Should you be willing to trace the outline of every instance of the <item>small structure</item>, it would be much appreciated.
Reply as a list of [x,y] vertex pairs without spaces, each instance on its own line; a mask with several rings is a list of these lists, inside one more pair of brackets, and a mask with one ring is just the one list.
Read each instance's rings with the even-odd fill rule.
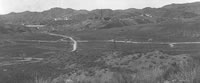
[[68,17],[64,17],[62,18],[54,18],[54,21],[65,20],[69,20],[69,18]]
[[149,42],[154,40],[151,38],[147,40],[149,41]]
[[34,28],[38,30],[46,25],[25,25],[25,26],[30,28]]
[[171,48],[173,48],[175,43],[171,43],[169,44]]

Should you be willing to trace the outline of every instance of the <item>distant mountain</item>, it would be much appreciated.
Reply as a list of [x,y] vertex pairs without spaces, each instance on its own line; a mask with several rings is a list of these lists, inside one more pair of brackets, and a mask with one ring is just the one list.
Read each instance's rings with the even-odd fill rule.
[[120,10],[102,9],[98,9],[90,11],[84,10],[76,10],[68,8],[67,9],[59,8],[52,8],[52,9],[41,12],[33,12],[27,11],[19,13],[12,13],[5,15],[1,15],[0,18],[0,22],[2,22],[6,24],[17,24],[21,25],[34,24],[39,24],[56,27],[56,26],[69,27],[79,27],[84,29],[87,28],[98,29],[98,28],[102,29],[116,27],[126,26],[142,24],[160,23],[163,22],[171,21],[175,20],[176,21],[178,20],[183,21],[185,20],[194,18],[199,16],[200,14],[200,2],[194,2],[196,3],[176,4],[172,4],[164,6],[160,8],[152,8],[148,7],[143,9],[138,9],[132,8],[124,10]]
[[197,14],[200,14],[200,2],[196,2],[194,3],[179,4],[173,4],[167,5],[162,8],[164,8],[172,10],[183,11]]

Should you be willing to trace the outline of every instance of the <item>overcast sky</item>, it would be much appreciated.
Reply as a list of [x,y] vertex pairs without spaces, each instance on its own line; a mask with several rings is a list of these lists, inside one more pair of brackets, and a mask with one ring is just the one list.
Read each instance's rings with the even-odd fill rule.
[[30,11],[41,11],[49,9],[55,7],[69,8],[78,9],[88,9],[86,10],[99,9],[105,8],[114,9],[121,9],[136,8],[153,7],[161,7],[167,4],[176,3],[184,3],[200,1],[200,0],[0,0],[0,14],[4,14],[12,12],[20,12],[29,10]]

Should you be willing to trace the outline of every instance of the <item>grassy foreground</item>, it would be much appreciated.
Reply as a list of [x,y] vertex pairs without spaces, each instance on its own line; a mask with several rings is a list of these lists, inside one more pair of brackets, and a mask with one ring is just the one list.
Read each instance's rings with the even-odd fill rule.
[[[60,63],[65,64],[65,68],[68,69],[74,69],[74,71],[70,73],[63,74],[57,77],[51,78],[36,77],[34,81],[30,82],[31,83],[198,83],[200,82],[199,77],[200,79],[200,70],[199,59],[196,58],[199,56],[192,57],[189,55],[184,54],[180,55],[170,55],[157,51],[152,51],[154,52],[149,52],[144,54],[142,53],[126,54],[119,52],[107,52],[103,54],[106,56],[102,56],[94,61],[95,65],[88,67],[90,66],[84,65],[89,63],[79,63],[77,62],[75,63],[69,59],[66,58],[70,58],[70,56],[66,56],[60,55],[60,58],[56,60],[54,56],[54,61],[51,60],[51,63],[62,64]],[[72,55],[77,57],[75,58],[79,61],[80,56],[78,55]],[[65,61],[69,61],[66,64]]]

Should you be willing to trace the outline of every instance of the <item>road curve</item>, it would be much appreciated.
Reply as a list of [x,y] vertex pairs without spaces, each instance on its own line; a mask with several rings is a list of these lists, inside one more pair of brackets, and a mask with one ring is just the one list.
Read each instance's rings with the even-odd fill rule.
[[71,41],[72,39],[73,45],[72,53],[73,52],[77,50],[77,41],[71,37],[69,36],[58,34],[46,32],[42,32],[47,34],[50,35],[62,37],[67,38],[69,38]]

